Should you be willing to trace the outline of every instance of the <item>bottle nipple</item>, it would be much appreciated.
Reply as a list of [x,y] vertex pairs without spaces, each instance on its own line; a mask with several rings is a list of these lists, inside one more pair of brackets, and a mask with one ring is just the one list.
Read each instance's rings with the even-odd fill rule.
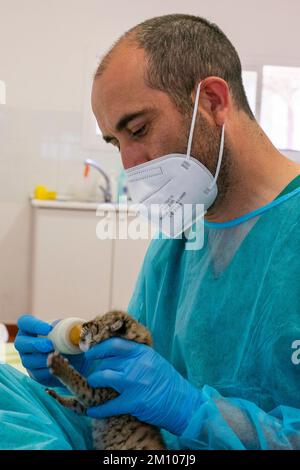
[[77,324],[72,327],[69,333],[69,338],[71,342],[74,346],[79,346],[80,340],[81,329],[81,324]]

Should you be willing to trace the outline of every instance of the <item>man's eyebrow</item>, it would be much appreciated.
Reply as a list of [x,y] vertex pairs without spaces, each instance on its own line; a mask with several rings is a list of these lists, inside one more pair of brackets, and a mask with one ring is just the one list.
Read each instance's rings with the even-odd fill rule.
[[[127,126],[129,122],[150,112],[153,111],[153,108],[145,108],[141,110],[136,112],[124,114],[118,121],[115,126],[116,131],[120,132]],[[112,136],[108,135],[104,135],[103,138],[107,143],[109,143],[113,140],[115,140],[116,139]]]

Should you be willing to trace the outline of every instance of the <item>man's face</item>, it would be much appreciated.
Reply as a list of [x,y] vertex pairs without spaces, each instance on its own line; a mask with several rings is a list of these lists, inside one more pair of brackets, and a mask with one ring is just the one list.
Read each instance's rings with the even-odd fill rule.
[[115,54],[102,76],[94,81],[92,92],[92,107],[98,123],[105,140],[119,147],[124,168],[128,168],[174,151],[185,153],[187,144],[186,139],[182,140],[182,134],[184,119],[167,94],[150,88],[145,84],[144,75],[145,62],[143,50],[121,46]]
[[[146,64],[144,50],[122,45],[115,52],[102,76],[97,78],[94,82],[92,92],[92,107],[98,123],[105,140],[117,146],[120,150],[123,165],[126,170],[134,166],[171,153],[186,153],[188,136],[191,120],[191,114],[187,116],[180,112],[167,93],[150,88],[146,85],[144,76]],[[215,169],[219,143],[219,134],[199,113],[195,128],[193,143],[192,155],[204,164],[214,173]]]

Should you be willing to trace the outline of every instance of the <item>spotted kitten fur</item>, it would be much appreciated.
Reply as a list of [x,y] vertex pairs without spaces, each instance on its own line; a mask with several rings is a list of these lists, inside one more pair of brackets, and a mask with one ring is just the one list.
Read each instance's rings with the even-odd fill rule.
[[[119,415],[100,420],[93,420],[93,434],[94,448],[98,450],[153,450],[166,449],[158,428],[139,421],[131,415]],[[50,388],[45,391],[61,404],[79,414],[85,414],[87,408],[99,405],[118,396],[117,392],[110,388],[99,388],[95,389],[89,386],[85,378],[80,375],[69,363],[65,358],[55,351],[48,356],[48,366],[51,372],[55,376],[73,393],[76,397],[62,397]],[[131,317],[126,313],[119,311],[112,311],[97,317],[93,320],[83,324],[80,340],[82,347],[87,349],[104,340],[116,336],[121,337],[151,346],[152,342],[150,334],[146,328]]]

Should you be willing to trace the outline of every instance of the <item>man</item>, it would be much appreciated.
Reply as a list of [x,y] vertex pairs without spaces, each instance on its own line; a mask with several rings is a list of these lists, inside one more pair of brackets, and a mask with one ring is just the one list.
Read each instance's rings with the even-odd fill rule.
[[[155,350],[120,339],[111,339],[93,348],[77,367],[99,358],[103,360],[87,379],[93,387],[113,386],[120,394],[116,399],[89,411],[89,415],[98,418],[129,412],[141,420],[162,427],[168,447],[178,449],[300,449],[300,375],[295,346],[300,338],[300,263],[297,255],[300,243],[299,204],[300,166],[288,160],[274,147],[257,123],[249,107],[242,83],[240,62],[234,47],[218,27],[201,18],[187,15],[169,15],[148,20],[123,35],[101,62],[95,76],[92,93],[93,110],[105,140],[119,148],[125,170],[138,169],[140,164],[152,165],[154,160],[169,154],[186,154],[193,109],[197,115],[190,155],[206,170],[215,176],[220,162],[220,142],[225,134],[223,156],[214,197],[208,205],[204,225],[204,246],[200,250],[186,251],[186,238],[154,240],[149,249],[128,310],[149,328],[153,334]],[[22,354],[23,362],[37,380],[49,380],[44,358],[51,348],[36,356],[37,340],[32,335],[50,327],[34,319],[22,317],[16,346]],[[199,191],[187,176],[183,181],[184,189]]]

